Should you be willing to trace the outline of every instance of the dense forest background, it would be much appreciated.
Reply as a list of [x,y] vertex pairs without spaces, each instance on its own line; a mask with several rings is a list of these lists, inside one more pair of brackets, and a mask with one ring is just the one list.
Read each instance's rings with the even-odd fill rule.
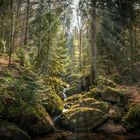
[[125,80],[130,83],[137,80],[137,73],[135,67],[139,62],[140,47],[139,36],[140,29],[139,24],[139,0],[130,1],[126,0],[127,1],[92,1],[94,2],[86,1],[42,1],[32,0],[27,1],[9,0],[5,1],[1,0],[0,6],[1,8],[0,18],[1,22],[0,28],[1,28],[0,40],[1,52],[1,56],[9,57],[8,64],[9,66],[16,61],[22,66],[33,67],[37,70],[47,75],[59,78],[63,78],[68,76],[72,76],[83,79],[88,78],[91,74],[91,81],[93,81],[100,76],[109,76],[118,82],[121,82],[122,77],[125,77]]
[[[66,105],[74,104],[76,107],[74,100],[78,100],[80,103],[81,97],[80,92],[84,97],[83,93],[91,91],[95,88],[102,90],[101,93],[110,93],[114,100],[114,92],[119,94],[118,88],[122,90],[127,89],[127,92],[133,96],[122,114],[121,119],[128,129],[139,129],[140,122],[135,122],[139,118],[140,109],[138,109],[140,105],[139,101],[140,97],[140,11],[140,0],[54,0],[0,0],[0,95],[0,125],[6,124],[1,120],[5,120],[16,124],[29,133],[38,135],[52,130],[53,122],[49,123],[49,128],[45,126],[43,122],[40,124],[32,123],[32,113],[40,123],[38,111],[44,114],[43,105],[48,113],[46,116],[53,118],[60,115],[64,110]],[[137,114],[133,117],[129,120],[129,114]],[[65,100],[69,101],[73,99],[73,102],[68,104]],[[132,121],[134,119],[135,124],[130,124],[132,118]],[[0,139],[5,140],[7,137],[3,136]],[[18,113],[25,109],[25,113]],[[122,116],[126,116],[126,122],[125,120]],[[24,115],[29,113],[31,116]],[[34,125],[34,129],[30,126]],[[80,131],[82,126],[79,126]],[[0,128],[0,132],[2,132],[1,127]],[[87,103],[89,106],[90,102]],[[118,103],[118,98],[116,102]]]

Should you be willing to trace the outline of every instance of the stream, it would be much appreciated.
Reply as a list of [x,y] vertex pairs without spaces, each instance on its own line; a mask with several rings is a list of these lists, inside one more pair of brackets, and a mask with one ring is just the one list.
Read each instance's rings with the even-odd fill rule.
[[[64,130],[56,130],[56,132],[55,133],[40,137],[31,139],[34,140],[140,140],[140,136],[129,134],[124,135],[118,134],[108,133],[103,131],[99,132],[95,132],[91,133],[93,132],[88,133],[90,132],[77,133]],[[66,89],[65,87],[62,93],[61,93],[63,97],[63,99],[64,101],[67,97],[66,93],[65,95],[66,90],[70,87],[68,86]],[[60,118],[61,114],[58,116],[54,117],[54,119],[53,120],[55,125],[57,125],[57,121],[59,121],[59,116]],[[64,107],[63,112],[67,110],[64,104]]]
[[[61,92],[63,99],[64,101],[67,97],[66,92],[65,94],[66,90],[70,89],[69,88],[69,84],[65,89],[64,87],[62,94]],[[54,117],[53,121],[55,125],[56,123],[57,125],[57,121],[61,115],[61,114],[58,116]],[[65,112],[67,109],[66,110],[65,106],[64,104],[64,108],[62,112]]]

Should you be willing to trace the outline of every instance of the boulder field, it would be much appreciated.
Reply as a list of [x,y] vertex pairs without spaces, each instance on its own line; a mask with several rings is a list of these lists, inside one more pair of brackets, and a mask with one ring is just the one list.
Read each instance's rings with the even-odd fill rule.
[[[49,92],[43,89],[37,90],[33,90],[37,92],[35,96],[27,95],[35,98],[32,100],[28,100],[24,98],[24,96],[27,98],[24,93],[18,95],[16,91],[12,91],[11,87],[7,87],[5,86],[1,86],[0,95],[0,139],[4,140],[8,139],[19,140],[30,140],[32,136],[40,135],[45,134],[49,134],[55,132],[57,126],[57,129],[62,128],[66,130],[82,132],[105,131],[112,133],[127,133],[127,130],[132,130],[139,129],[140,123],[140,111],[139,107],[140,103],[135,103],[130,100],[130,96],[122,90],[119,89],[114,86],[112,88],[108,85],[104,85],[106,86],[92,88],[90,91],[78,94],[73,95],[69,97],[63,101],[54,91]],[[57,117],[57,121],[52,120],[55,117]],[[29,83],[30,79],[27,79]]]
[[[105,86],[100,89],[98,88],[93,88],[91,91],[71,96],[65,100],[64,99],[65,110],[59,118],[59,121],[61,125],[70,130],[77,131],[84,131],[103,130],[108,131],[112,128],[117,129],[118,130],[112,130],[112,132],[117,132],[115,131],[122,132],[126,132],[127,126],[126,129],[122,122],[126,120],[124,119],[126,115],[126,113],[128,117],[127,110],[128,110],[127,106],[129,102],[130,96],[123,91],[113,87]],[[105,127],[104,123],[107,126],[111,127],[111,128]],[[108,124],[107,122],[110,122],[111,120],[112,124]],[[105,129],[99,129],[103,127]]]

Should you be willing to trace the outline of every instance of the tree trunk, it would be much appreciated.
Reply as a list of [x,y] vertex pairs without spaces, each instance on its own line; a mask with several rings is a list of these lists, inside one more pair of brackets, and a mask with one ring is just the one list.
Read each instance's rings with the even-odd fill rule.
[[40,28],[38,39],[38,46],[37,44],[38,47],[38,52],[37,53],[39,60],[41,56],[40,55],[41,48],[40,50],[41,44],[42,36],[41,32],[42,33],[41,25],[42,27],[42,18],[43,6],[44,0],[40,0],[40,2],[39,7],[40,5],[38,13],[39,11],[38,15],[39,13],[39,15],[38,19],[40,23],[39,24],[39,30]]
[[80,72],[82,72],[82,29],[80,29],[80,33],[79,36],[80,34],[79,39],[79,62]]
[[10,36],[9,49],[9,58],[8,67],[10,67],[11,63],[12,56],[13,42],[13,0],[11,0],[10,6],[11,14],[11,18],[10,16],[11,20],[11,21],[10,25],[11,23],[10,28]]
[[92,0],[91,3],[91,7],[92,5],[91,10],[91,14],[92,18],[91,25],[91,84],[96,80],[98,76],[97,65],[97,56],[96,41],[96,0]]
[[29,12],[30,4],[30,0],[27,0],[27,7],[26,14],[25,27],[25,32],[24,41],[24,45],[27,46],[28,44],[28,32],[29,18]]
[[133,64],[134,58],[134,52],[133,48],[134,50],[133,45],[134,47],[133,38],[133,28],[131,24],[130,27],[129,31],[130,37],[130,61],[131,73],[132,79],[135,80],[134,71],[134,62]]

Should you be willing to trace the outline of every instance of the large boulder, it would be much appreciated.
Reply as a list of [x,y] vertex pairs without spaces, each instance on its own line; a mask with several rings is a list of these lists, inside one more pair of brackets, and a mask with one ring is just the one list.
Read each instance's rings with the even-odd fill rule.
[[0,140],[31,140],[30,136],[28,136],[28,134],[19,128],[19,127],[12,123],[6,122],[8,121],[0,120]]
[[126,103],[127,99],[126,101],[127,96],[121,91],[117,89],[110,87],[107,86],[101,89],[99,88],[95,88],[91,90],[92,91],[84,96],[89,97],[93,97],[99,100],[101,100],[117,104],[118,105],[122,106]]
[[99,126],[106,120],[107,120],[108,116],[109,107],[108,103],[104,102],[105,101],[100,101],[96,99],[92,98],[88,98],[85,96],[83,96],[87,93],[84,93],[80,94],[74,95],[68,98],[64,101],[64,103],[67,108],[62,114],[60,117],[62,125],[65,126],[70,129],[76,131],[89,131]]
[[15,107],[9,108],[9,113],[8,120],[12,121],[17,124],[24,130],[28,132],[28,133],[32,135],[32,134],[36,134],[36,135],[52,132],[54,130],[54,126],[53,122],[51,118],[44,108],[43,107],[43,106],[39,104],[35,105],[30,105],[26,104],[21,107]]
[[54,129],[54,125],[52,120],[49,115],[41,104],[37,103],[34,103],[30,104],[25,102],[19,98],[17,98],[13,95],[4,93],[5,94],[0,95],[0,106],[1,104],[0,111],[0,118],[8,120],[16,124],[22,128],[22,129],[26,131],[30,134],[37,134],[35,135],[46,133],[52,132]]
[[101,125],[102,123],[106,121],[108,117],[107,114],[102,111],[98,110],[98,109],[83,107],[80,107],[76,108],[72,108],[64,112],[63,113],[61,117],[61,123],[65,126],[74,131],[88,131],[92,130],[97,127]]
[[45,92],[43,91],[38,94],[38,95],[42,104],[46,110],[49,114],[49,115],[53,116],[57,116],[61,114],[64,108],[62,99],[53,91]]

